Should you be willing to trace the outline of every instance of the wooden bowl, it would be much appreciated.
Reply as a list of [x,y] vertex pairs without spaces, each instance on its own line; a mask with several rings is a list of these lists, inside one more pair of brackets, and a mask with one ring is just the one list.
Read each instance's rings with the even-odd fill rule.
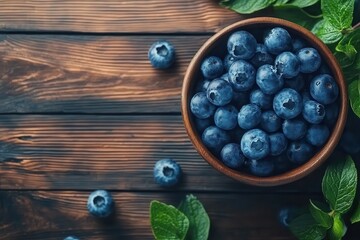
[[[258,17],[237,22],[223,29],[206,41],[193,58],[189,66],[185,75],[182,90],[182,98],[181,102],[183,121],[188,134],[195,148],[206,161],[217,170],[226,175],[238,181],[252,185],[263,186],[274,186],[289,183],[299,179],[309,174],[322,164],[330,155],[339,141],[346,122],[348,104],[347,89],[341,69],[336,59],[326,45],[308,30],[294,23],[280,19],[267,17]],[[203,143],[195,128],[192,114],[190,110],[190,100],[194,93],[194,87],[197,80],[201,78],[200,68],[202,60],[206,57],[213,54],[219,56],[224,55],[227,40],[231,33],[238,30],[248,30],[254,34],[262,34],[265,28],[277,27],[276,26],[284,27],[292,36],[296,36],[301,38],[308,42],[308,44],[318,50],[324,63],[324,60],[331,70],[333,76],[339,87],[339,113],[337,121],[334,126],[327,142],[314,156],[305,163],[287,172],[277,175],[266,177],[259,177],[243,172],[231,169],[225,165],[211,153]]]

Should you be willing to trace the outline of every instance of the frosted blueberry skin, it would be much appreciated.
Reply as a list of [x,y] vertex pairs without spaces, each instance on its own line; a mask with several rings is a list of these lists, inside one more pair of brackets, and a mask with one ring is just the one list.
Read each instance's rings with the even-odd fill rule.
[[269,135],[270,145],[270,155],[275,156],[281,155],[286,149],[288,144],[288,142],[284,134],[280,132],[278,132]]
[[337,84],[333,77],[327,74],[320,74],[313,78],[310,84],[310,93],[313,99],[314,99],[320,103],[326,105],[335,102],[339,94],[339,89]]
[[229,79],[232,86],[235,91],[239,91],[241,92],[250,90],[254,85],[255,84],[256,72],[255,68],[249,63],[243,60],[238,60],[232,64],[229,70]]
[[96,217],[101,218],[106,218],[110,216],[113,212],[114,208],[114,203],[111,195],[108,191],[104,190],[96,190],[91,193],[88,198],[87,204],[87,208],[90,214],[91,214]]
[[228,71],[230,67],[235,61],[240,60],[240,58],[236,57],[232,56],[234,55],[228,54],[224,57],[224,58],[223,62],[225,70]]
[[280,90],[283,86],[284,85],[284,81],[282,77],[281,76],[277,74],[277,71],[272,65],[266,64],[259,67],[256,74],[256,82],[262,92],[269,95],[274,94]]
[[312,73],[318,70],[321,64],[321,59],[320,55],[316,49],[312,48],[303,48],[299,50],[296,55],[300,62],[300,72],[305,73]]
[[326,112],[325,111],[325,107],[321,104],[315,101],[311,100],[304,102],[302,114],[304,119],[308,122],[312,124],[318,124],[322,122],[325,117]]
[[272,107],[273,97],[274,96],[263,93],[260,89],[254,89],[250,94],[250,103],[252,103],[258,105],[261,109],[265,109],[265,110],[273,108]]
[[210,117],[214,115],[216,108],[217,107],[210,103],[205,93],[206,92],[197,92],[192,98],[190,102],[190,109],[191,111],[195,116],[196,117],[200,119],[205,119]]
[[270,150],[270,143],[269,136],[263,131],[259,129],[252,129],[248,131],[243,134],[240,144],[242,153],[243,152],[244,156],[250,159],[257,160],[265,157],[269,154]]
[[306,45],[304,41],[298,38],[296,38],[292,40],[292,48],[293,52],[296,52],[300,50],[301,49],[306,47]]
[[241,151],[240,145],[235,143],[228,143],[230,144],[226,144],[222,149],[220,155],[221,161],[227,166],[233,169],[239,169],[243,166],[245,159],[245,158]]
[[230,84],[226,81],[222,79],[215,79],[210,82],[206,94],[208,101],[216,106],[223,106],[231,102],[231,101],[233,97],[233,90]]
[[308,161],[313,155],[313,147],[304,141],[294,141],[296,142],[291,142],[287,150],[287,155],[290,161],[291,161],[295,164],[300,165]]
[[279,130],[281,128],[282,120],[278,117],[274,111],[270,110],[262,113],[261,116],[260,125],[262,129],[269,133],[275,132]]
[[227,44],[227,49],[230,54],[236,58],[243,59],[247,60],[253,57],[255,53],[257,45],[257,42],[254,36],[250,33],[246,31],[237,31],[233,33],[232,33],[229,38]]
[[307,127],[306,123],[302,120],[298,119],[292,119],[288,120],[284,120],[284,121],[282,125],[282,130],[285,136],[290,140],[298,140],[304,137],[307,131]]
[[292,39],[288,31],[283,28],[279,27],[275,27],[266,33],[264,37],[264,44],[267,48],[269,52],[275,55],[277,55],[285,51],[290,51],[292,48]]
[[261,111],[259,107],[257,105],[253,104],[249,104],[242,106],[238,114],[238,119],[237,117],[238,123],[238,125],[243,129],[249,129],[253,128],[259,124],[261,120]]
[[267,47],[263,44],[257,44],[255,55],[251,58],[250,62],[257,68],[263,65],[268,64],[272,65],[274,62],[274,60],[272,56],[268,51]]
[[330,130],[329,129],[326,125],[320,124],[314,124],[309,127],[306,134],[306,141],[312,145],[316,147],[320,147],[324,145],[328,139],[330,134]]
[[221,76],[223,73],[224,67],[221,59],[215,56],[211,56],[205,59],[204,59],[201,65],[201,71],[203,76],[207,79],[214,79]]
[[155,68],[160,69],[165,69],[171,67],[175,61],[175,50],[172,44],[166,41],[159,41],[154,43],[153,43],[148,52],[148,57],[152,66]]
[[281,76],[285,78],[291,78],[295,77],[299,74],[300,70],[300,62],[296,55],[291,52],[283,52],[276,57],[275,62],[275,66],[277,73]]
[[280,92],[276,94],[273,100],[273,108],[276,114],[280,117],[284,119],[291,119],[296,117],[302,112],[303,104],[301,95],[296,91],[292,89],[288,88],[283,88]]
[[211,126],[207,128],[206,128],[202,134],[202,141],[206,147],[210,149],[215,155],[219,154],[221,150],[224,146],[225,145],[230,142],[230,137],[228,133],[226,131],[219,128],[215,126]]
[[154,167],[153,172],[155,182],[161,186],[165,187],[169,187],[177,185],[180,181],[182,173],[182,171],[180,165],[175,161],[171,159],[162,159],[158,161],[157,161]]
[[275,166],[274,167],[274,162],[269,159],[254,160],[252,159],[248,161],[248,166],[251,173],[256,176],[263,177],[269,176],[274,172]]
[[237,118],[238,116],[238,111],[234,106],[230,105],[225,105],[227,106],[220,107],[217,109],[214,115],[214,121],[216,126],[224,130],[231,130],[235,128],[238,124]]

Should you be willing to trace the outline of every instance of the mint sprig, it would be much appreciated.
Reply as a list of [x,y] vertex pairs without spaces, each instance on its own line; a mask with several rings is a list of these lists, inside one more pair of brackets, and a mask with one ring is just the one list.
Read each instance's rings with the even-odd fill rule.
[[186,196],[184,200],[180,204],[179,208],[154,200],[150,204],[150,220],[153,234],[156,240],[207,240],[208,238],[210,226],[210,221],[209,217],[200,201],[194,196],[190,194]]

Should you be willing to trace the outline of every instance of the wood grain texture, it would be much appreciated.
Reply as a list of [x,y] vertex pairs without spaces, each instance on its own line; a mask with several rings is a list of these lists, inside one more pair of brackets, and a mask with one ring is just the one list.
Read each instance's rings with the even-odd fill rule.
[[[184,129],[181,116],[128,116],[58,115],[3,115],[0,119],[0,189],[84,189],[103,188],[121,190],[163,190],[153,180],[153,166],[156,161],[163,158],[173,158],[183,167],[184,178],[182,183],[177,190],[186,191],[232,191],[236,192],[253,191],[298,192],[298,191],[315,192],[320,191],[320,179],[323,169],[302,180],[288,185],[278,187],[262,189],[243,185],[217,172],[204,161],[194,149]],[[319,184],[309,184],[317,181]]]
[[151,32],[159,32],[163,33],[168,32],[174,33],[185,32],[214,32],[229,24],[244,18],[234,12],[221,8],[215,0],[198,0],[194,1],[186,0],[155,0],[150,2],[146,0],[126,1],[110,0],[105,2],[93,0],[81,1],[83,0],[66,0],[62,1],[50,0],[33,0],[29,1],[15,0],[2,0],[0,11],[0,30],[5,31],[21,30],[22,31],[35,31],[39,30],[46,31],[64,31],[114,33]]
[[[37,239],[48,240],[55,240],[62,239],[69,235],[75,235],[81,239],[94,240],[135,239],[153,239],[149,219],[149,203],[155,199],[177,206],[185,195],[181,193],[146,193],[112,192],[116,207],[116,213],[112,221],[103,224],[92,217],[86,210],[86,203],[89,192],[81,192],[59,191],[55,192],[29,191],[24,192],[0,191],[0,208],[1,216],[0,221],[1,239],[6,240],[33,240]],[[202,202],[208,213],[211,220],[211,229],[210,240],[232,240],[236,239],[247,240],[287,240],[294,239],[288,231],[280,225],[277,219],[280,209],[286,206],[298,207],[302,206],[308,202],[307,197],[318,198],[312,194],[306,197],[294,195],[257,194],[253,195],[235,194],[194,193],[197,198]]]
[[[0,113],[19,112],[23,113],[36,112],[75,112],[98,113],[169,112],[180,112],[180,98],[183,76],[192,57],[209,36],[109,36],[105,37],[97,36],[43,35],[16,35],[0,34],[0,94],[2,98],[0,105]],[[147,57],[147,52],[151,44],[160,39],[168,39],[176,48],[177,60],[174,67],[166,71],[156,70],[152,68]]]

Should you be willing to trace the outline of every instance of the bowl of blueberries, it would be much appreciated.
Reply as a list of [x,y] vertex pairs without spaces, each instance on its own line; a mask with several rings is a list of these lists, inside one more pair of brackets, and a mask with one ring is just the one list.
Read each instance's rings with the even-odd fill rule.
[[294,23],[281,19],[266,17],[258,17],[237,22],[223,29],[206,41],[193,58],[185,75],[182,90],[182,111],[183,121],[189,137],[199,154],[213,167],[227,176],[244,183],[260,186],[274,186],[293,182],[309,174],[323,163],[330,155],[339,141],[346,121],[348,104],[346,87],[340,66],[326,45],[308,30]]

